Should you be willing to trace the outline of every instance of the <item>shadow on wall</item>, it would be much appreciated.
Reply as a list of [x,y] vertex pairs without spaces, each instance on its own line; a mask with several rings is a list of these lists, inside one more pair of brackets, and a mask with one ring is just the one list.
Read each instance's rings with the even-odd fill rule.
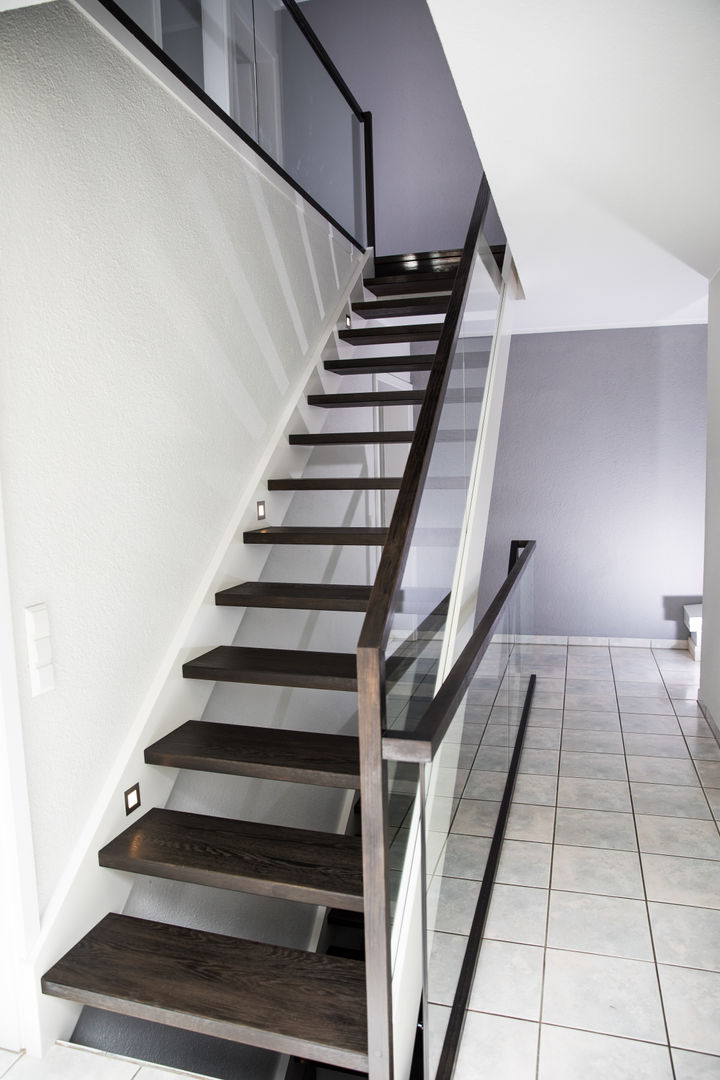
[[701,604],[703,597],[698,595],[669,595],[663,597],[663,605],[664,617],[666,620],[674,622],[677,628],[677,636],[679,640],[688,636],[688,631],[684,623],[683,608],[686,605]]

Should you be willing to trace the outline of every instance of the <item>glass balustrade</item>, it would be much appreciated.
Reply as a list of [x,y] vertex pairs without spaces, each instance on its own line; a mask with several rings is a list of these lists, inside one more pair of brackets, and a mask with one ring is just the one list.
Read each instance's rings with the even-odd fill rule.
[[[522,638],[532,631],[532,567],[530,563],[505,607],[491,642],[451,720],[446,734],[426,772],[424,818],[426,922],[425,1025],[426,1080],[447,1076],[458,1041],[450,1037],[443,1053],[449,1017],[461,983],[461,972],[473,987],[472,1006],[482,1008],[484,985],[472,977],[476,962],[471,937],[474,918],[484,921],[481,896],[482,881],[496,873],[492,845],[500,814],[531,674],[531,660],[523,650]],[[456,1024],[460,1034],[468,1002],[456,1005]],[[482,935],[482,925],[475,925],[476,935]],[[442,1057],[443,1072],[437,1072]]]
[[202,91],[287,178],[361,248],[372,243],[372,210],[368,200],[372,185],[368,175],[371,154],[366,155],[370,117],[360,109],[295,4],[277,0],[117,0],[102,0],[111,11],[118,7],[169,59],[184,79]]

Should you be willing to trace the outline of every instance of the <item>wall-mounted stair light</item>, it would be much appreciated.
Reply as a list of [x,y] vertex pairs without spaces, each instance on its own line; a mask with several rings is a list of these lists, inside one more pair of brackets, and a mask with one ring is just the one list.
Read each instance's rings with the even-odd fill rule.
[[135,810],[140,807],[141,803],[139,782],[138,782],[124,792],[124,798],[126,815],[130,814]]
[[352,322],[350,313],[347,313],[345,318],[346,322],[346,328],[351,328],[351,322]]
[[259,500],[256,505],[257,507],[257,520],[265,520],[266,516],[266,505],[264,500]]

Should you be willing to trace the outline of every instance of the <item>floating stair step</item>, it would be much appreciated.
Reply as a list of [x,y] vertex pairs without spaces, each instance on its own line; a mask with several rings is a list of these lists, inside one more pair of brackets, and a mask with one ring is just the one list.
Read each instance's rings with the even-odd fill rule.
[[356,359],[345,359],[325,362],[324,366],[326,370],[342,375],[384,373],[416,372],[429,371],[432,367],[435,357],[434,353],[400,357],[372,357]]
[[412,442],[414,431],[410,430],[391,430],[380,432],[369,431],[353,432],[323,433],[308,433],[290,434],[289,439],[290,445],[344,445],[367,444],[384,444],[407,443]]
[[295,478],[289,477],[268,480],[268,490],[295,490],[299,491],[322,490],[396,490],[400,488],[402,477],[345,477]]
[[449,293],[453,287],[455,279],[455,272],[447,273],[440,271],[431,271],[426,273],[414,272],[391,274],[365,279],[363,283],[366,288],[377,296],[387,296],[412,293],[417,294],[440,292],[444,291]]
[[44,993],[127,1015],[255,1046],[351,1068],[367,1069],[365,971],[363,963],[110,913],[42,978]]
[[426,392],[422,389],[406,391],[381,391],[361,393],[337,394],[319,394],[309,395],[307,399],[309,405],[328,408],[405,405],[421,404]]
[[395,299],[384,299],[352,303],[352,313],[366,319],[445,314],[448,308],[450,298],[448,293],[444,295],[429,295],[417,297],[406,297]]
[[395,254],[384,256],[375,257],[374,261],[375,273],[379,276],[390,274],[416,273],[423,274],[434,272],[442,272],[446,273],[456,271],[462,255],[462,249],[448,249],[411,253]]
[[333,584],[312,584],[265,582],[245,582],[217,593],[215,599],[218,606],[228,606],[362,612],[366,610],[372,586]]
[[436,341],[440,338],[443,326],[442,322],[417,324],[404,324],[389,326],[352,328],[339,331],[339,337],[343,340],[355,345],[383,344],[392,343],[422,341]]
[[248,544],[322,545],[371,546],[383,546],[387,537],[387,528],[355,527],[299,527],[269,526],[264,528],[243,533],[244,542]]
[[152,809],[100,851],[99,862],[105,867],[214,887],[357,911],[362,911],[362,854],[360,838],[162,809]]
[[184,678],[205,679],[231,682],[351,691],[357,691],[356,659],[355,654],[231,646],[219,646],[185,663],[182,670]]
[[159,740],[145,750],[145,761],[149,764],[217,773],[246,776],[357,790],[360,784],[358,739],[352,736],[238,725],[188,721]]

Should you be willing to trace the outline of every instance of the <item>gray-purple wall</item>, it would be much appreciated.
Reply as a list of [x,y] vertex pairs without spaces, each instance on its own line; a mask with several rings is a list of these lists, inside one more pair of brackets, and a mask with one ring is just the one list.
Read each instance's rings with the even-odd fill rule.
[[482,611],[506,572],[509,540],[532,538],[539,542],[534,561],[536,634],[660,638],[683,638],[682,605],[702,596],[705,460],[707,327],[699,325],[516,336],[512,342],[483,575]]
[[301,8],[363,109],[372,111],[375,153],[377,254],[385,254],[462,247],[481,173],[477,151],[429,11],[423,0],[309,0]]

